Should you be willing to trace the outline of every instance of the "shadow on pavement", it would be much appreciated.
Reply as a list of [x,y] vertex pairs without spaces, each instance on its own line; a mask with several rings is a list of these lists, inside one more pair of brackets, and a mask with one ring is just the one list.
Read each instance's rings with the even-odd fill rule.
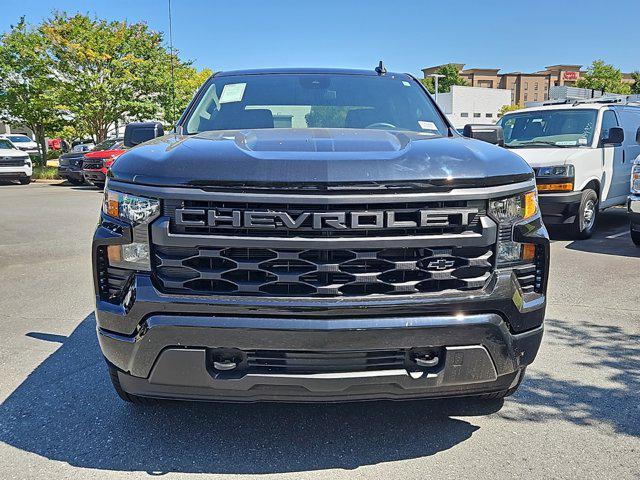
[[[552,240],[557,241],[572,241],[564,247],[571,250],[578,251],[636,258],[640,258],[640,249],[634,245],[628,233],[629,227],[629,220],[626,208],[620,207],[614,207],[600,213],[597,228],[592,238],[585,240],[573,240],[567,233],[567,232],[557,228],[548,228]],[[624,235],[611,238],[606,237],[619,234],[622,233]]]
[[528,375],[515,396],[516,405],[511,405],[508,413],[501,412],[499,416],[512,420],[546,422],[561,419],[579,425],[606,424],[617,433],[640,437],[640,410],[638,402],[640,391],[640,335],[630,334],[615,326],[603,325],[588,321],[570,322],[552,319],[546,321],[545,341],[562,349],[572,348],[576,353],[576,358],[586,358],[577,363],[579,368],[593,369],[602,376],[599,384],[590,384],[547,375]]
[[156,407],[136,407],[120,402],[109,383],[106,367],[99,353],[95,332],[95,316],[89,315],[68,338],[34,331],[28,336],[50,342],[61,342],[59,349],[34,370],[29,376],[0,406],[0,440],[17,448],[79,467],[128,471],[205,473],[275,473],[337,468],[348,469],[385,462],[429,456],[465,441],[479,428],[458,417],[496,413],[502,406],[502,401],[476,405],[461,400],[410,402],[381,402],[342,404],[220,404],[168,402]]

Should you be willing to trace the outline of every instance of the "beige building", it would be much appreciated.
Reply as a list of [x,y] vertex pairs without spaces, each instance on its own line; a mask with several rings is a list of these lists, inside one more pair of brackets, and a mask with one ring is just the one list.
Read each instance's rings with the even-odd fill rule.
[[[553,86],[574,86],[581,75],[585,73],[581,65],[554,65],[545,67],[545,70],[531,73],[516,72],[500,73],[500,69],[488,69],[480,68],[464,69],[465,64],[454,64],[459,70],[461,77],[467,81],[470,86],[477,87],[506,89],[511,91],[511,100],[513,104],[523,104],[527,102],[548,100],[549,96],[549,89]],[[429,75],[437,72],[444,65],[439,65],[422,69],[425,78]],[[623,74],[623,82],[634,83],[631,74]]]

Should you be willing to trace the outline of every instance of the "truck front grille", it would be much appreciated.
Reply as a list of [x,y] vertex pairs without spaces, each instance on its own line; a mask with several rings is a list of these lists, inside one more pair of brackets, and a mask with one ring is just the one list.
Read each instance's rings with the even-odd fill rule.
[[11,166],[21,166],[25,165],[25,164],[28,159],[21,158],[5,157],[0,157],[0,167]]
[[154,246],[154,276],[162,290],[170,293],[295,296],[358,296],[374,294],[407,294],[433,292],[448,290],[469,290],[482,288],[490,277],[493,263],[493,247],[394,248],[337,250],[256,248],[171,247]]

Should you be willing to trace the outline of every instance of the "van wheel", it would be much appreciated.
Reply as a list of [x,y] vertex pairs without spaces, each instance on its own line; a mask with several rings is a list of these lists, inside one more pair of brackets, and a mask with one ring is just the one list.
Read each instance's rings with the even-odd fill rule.
[[25,185],[30,184],[32,179],[31,178],[30,176],[25,176],[27,177],[21,177],[18,179],[20,184]]
[[640,247],[640,231],[638,231],[630,230],[631,239],[635,245]]
[[130,394],[124,391],[121,386],[119,381],[117,369],[111,365],[108,365],[110,378],[114,388],[119,397],[124,401],[130,403],[137,405],[150,406],[155,405],[159,402],[157,399],[146,397]]
[[595,229],[599,212],[599,203],[597,193],[591,189],[587,189],[583,191],[578,213],[574,222],[570,228],[572,236],[577,239],[587,239],[591,237]]

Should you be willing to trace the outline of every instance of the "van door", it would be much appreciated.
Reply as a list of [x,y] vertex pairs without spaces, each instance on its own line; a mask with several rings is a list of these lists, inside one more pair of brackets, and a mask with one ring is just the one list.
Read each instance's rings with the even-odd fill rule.
[[625,203],[628,194],[629,184],[630,169],[625,169],[627,163],[625,158],[623,145],[605,145],[601,142],[609,137],[609,130],[610,128],[619,126],[618,118],[614,110],[604,110],[602,118],[600,136],[600,148],[602,149],[603,161],[604,175],[610,177],[610,186],[608,191],[603,191],[603,197],[601,200],[601,207],[607,207]]

